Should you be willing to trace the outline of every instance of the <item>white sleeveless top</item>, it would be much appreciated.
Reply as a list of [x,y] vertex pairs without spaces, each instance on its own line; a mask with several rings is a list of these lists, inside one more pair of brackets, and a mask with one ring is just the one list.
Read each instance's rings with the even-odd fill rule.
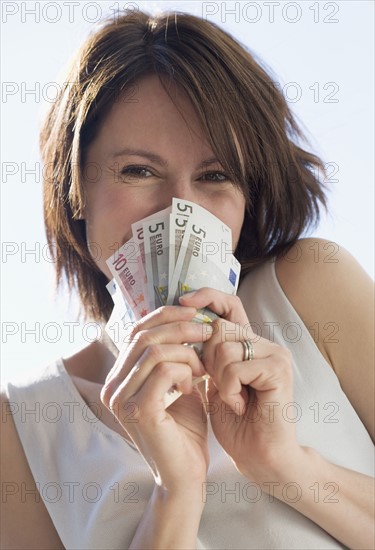
[[[17,429],[34,477],[49,513],[66,549],[128,549],[155,484],[151,472],[136,448],[98,419],[86,405],[65,369],[63,362],[60,358],[37,377],[24,383],[8,384],[7,393],[16,410],[14,417]],[[338,465],[374,476],[374,448],[368,433],[341,388],[337,377],[320,352],[309,332],[283,292],[276,277],[274,261],[261,266],[245,277],[238,294],[248,306],[247,314],[255,332],[290,349],[293,355],[294,383],[294,403],[285,410],[286,417],[295,422],[299,444],[314,448],[326,459]],[[210,465],[207,480],[207,495],[197,540],[197,549],[336,549],[345,547],[317,525],[284,502],[272,498],[257,485],[238,473],[231,460],[221,448],[209,426]],[[285,500],[298,498],[298,487],[294,484],[285,488]],[[320,495],[334,501],[340,495],[320,487]]]

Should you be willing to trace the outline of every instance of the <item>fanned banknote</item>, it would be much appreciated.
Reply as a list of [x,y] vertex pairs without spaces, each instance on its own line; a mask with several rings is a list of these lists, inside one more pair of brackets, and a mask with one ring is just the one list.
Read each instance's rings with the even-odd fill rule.
[[148,295],[152,309],[156,309],[166,304],[168,293],[168,277],[169,255],[169,214],[154,218],[143,223],[145,259],[145,266],[146,270]]
[[177,261],[187,223],[191,214],[193,213],[195,204],[189,201],[173,198],[172,203],[172,212],[170,216],[170,225],[169,244],[170,248],[169,253],[169,279],[171,282],[174,271],[175,265]]
[[[170,207],[132,224],[132,238],[123,245],[106,261],[114,278],[107,286],[114,303],[114,308],[105,330],[120,350],[126,344],[136,321],[163,304],[179,304],[178,298],[185,293],[204,287],[210,287],[231,294],[235,294],[239,283],[240,265],[232,253],[232,238],[230,228],[211,213],[199,205],[187,200],[174,198]],[[194,321],[208,324],[218,316],[205,307],[198,311]],[[164,403],[166,408],[182,394],[174,386],[165,394]],[[199,343],[187,344],[195,348],[199,356],[202,347]],[[193,384],[198,384],[209,376],[205,375],[193,380]]]
[[138,247],[134,239],[130,239],[115,252],[106,262],[111,272],[124,294],[128,302],[132,305],[135,317],[140,319],[152,310],[146,300],[148,298],[143,294],[142,278],[138,269]]
[[[190,215],[186,225],[182,242],[169,289],[168,303],[179,304],[178,298],[184,294],[206,286],[231,294],[235,294],[238,286],[240,270],[240,265],[231,252],[231,229],[220,220],[207,211],[204,217],[194,214]],[[201,321],[209,322],[216,318],[216,315],[206,308],[200,311]]]
[[150,302],[149,293],[147,285],[147,277],[145,267],[145,257],[144,236],[143,223],[148,221],[156,217],[165,216],[169,215],[171,211],[171,207],[168,208],[155,214],[149,216],[132,224],[132,229],[133,239],[136,244],[138,248],[138,253],[137,257],[138,265],[138,269],[139,275],[141,279],[143,291],[147,302],[149,306],[153,303]]

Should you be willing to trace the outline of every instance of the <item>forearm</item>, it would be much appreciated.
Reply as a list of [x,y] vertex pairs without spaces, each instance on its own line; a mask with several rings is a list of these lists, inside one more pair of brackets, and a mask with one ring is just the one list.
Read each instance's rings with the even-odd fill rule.
[[203,508],[202,496],[200,491],[171,496],[157,486],[155,489],[149,501],[146,509],[139,524],[135,535],[129,548],[132,550],[147,549],[173,550],[184,549],[195,549],[198,530]]
[[[319,525],[335,538],[351,549],[374,549],[374,482],[373,478],[328,462],[312,449],[301,447],[301,454],[293,459],[284,467],[280,466],[275,472],[274,478],[278,481],[272,485],[274,496],[288,504]],[[287,495],[286,490],[288,486],[293,495]]]

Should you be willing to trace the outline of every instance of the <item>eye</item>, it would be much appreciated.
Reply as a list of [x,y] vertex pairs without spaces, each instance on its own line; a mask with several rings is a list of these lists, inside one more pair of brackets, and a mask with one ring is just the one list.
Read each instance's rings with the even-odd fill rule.
[[201,179],[215,183],[220,183],[224,182],[229,181],[229,177],[223,172],[217,171],[219,172],[207,172],[201,176]]
[[131,166],[126,166],[121,169],[120,172],[123,176],[130,177],[141,178],[145,178],[149,177],[153,175],[150,170],[146,167],[145,166],[129,165]]

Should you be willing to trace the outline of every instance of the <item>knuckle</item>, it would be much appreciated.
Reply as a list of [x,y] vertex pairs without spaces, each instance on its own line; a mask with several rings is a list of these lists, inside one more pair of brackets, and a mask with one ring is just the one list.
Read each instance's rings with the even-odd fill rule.
[[185,337],[189,335],[190,323],[188,323],[184,321],[178,321],[176,325],[176,329],[181,336],[181,337]]
[[148,346],[147,353],[148,357],[154,362],[156,363],[160,363],[164,358],[163,348],[162,345],[158,344],[150,344],[152,345]]
[[233,363],[229,363],[225,369],[225,373],[224,373],[226,381],[227,380],[231,379],[237,375],[238,371],[238,370],[237,366]]
[[159,321],[157,322],[163,323],[173,318],[173,315],[176,309],[175,306],[171,306],[163,305],[164,306],[160,306],[157,310],[156,309],[153,315]]
[[156,314],[159,316],[164,316],[168,315],[168,313],[172,310],[172,306],[167,306],[163,305],[156,310]]
[[278,345],[276,351],[275,349],[274,358],[278,369],[282,369],[282,372],[286,375],[291,375],[292,371],[292,355],[291,351],[287,348]]
[[184,332],[185,324],[185,323],[181,321],[177,321],[176,325],[175,326],[177,331],[181,333]]
[[100,398],[103,404],[108,408],[111,406],[109,405],[112,392],[110,390],[109,385],[104,385],[100,393]]
[[216,353],[216,358],[225,364],[230,364],[233,359],[233,346],[231,342],[223,341],[222,341],[217,344]]
[[168,376],[169,378],[171,375],[171,365],[164,361],[158,363],[155,367],[154,371],[156,376],[164,377]]
[[118,392],[110,399],[109,406],[112,413],[118,420],[122,425],[131,425],[140,422],[141,415],[140,414],[140,408],[137,402],[133,396],[132,400],[124,399],[120,392]]
[[129,335],[129,340],[132,341],[140,330],[141,330],[141,325],[140,321],[134,321],[133,323],[133,327]]
[[140,343],[141,345],[146,347],[149,343],[150,341],[149,332],[146,330],[142,330],[138,332],[136,336],[136,341]]
[[115,415],[117,410],[119,410],[120,402],[120,398],[118,393],[116,393],[112,395],[109,400],[109,408]]

